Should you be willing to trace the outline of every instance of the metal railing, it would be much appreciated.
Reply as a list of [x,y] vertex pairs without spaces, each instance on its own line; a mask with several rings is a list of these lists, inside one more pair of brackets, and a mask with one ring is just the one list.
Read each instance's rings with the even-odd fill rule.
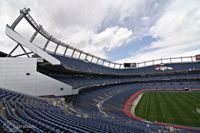
[[144,67],[146,66],[157,65],[171,63],[183,63],[192,62],[196,62],[196,57],[194,56],[187,56],[183,57],[176,57],[164,58],[147,61],[141,62],[136,63],[136,67]]
[[[52,53],[60,55],[78,59],[93,63],[107,67],[118,69],[122,69],[124,68],[124,64],[120,63],[116,63],[91,54],[78,49],[71,46],[59,40],[44,30],[42,26],[37,24],[30,14],[29,15],[30,10],[29,8],[25,8],[22,10],[20,10],[20,14],[19,16],[10,27],[14,30],[18,23],[24,18],[25,18],[30,25],[35,29],[35,33],[32,36],[30,40],[30,42],[34,42],[33,41],[36,37],[39,32],[43,37],[47,39],[45,44],[43,48],[41,46],[40,48],[48,52],[47,48],[50,42],[53,42],[54,45],[56,45],[55,48]],[[189,57],[184,57],[166,58],[148,61],[140,62],[136,63],[136,66],[134,67],[142,67],[159,64],[168,63],[173,63],[188,62],[192,62],[196,61],[195,56],[187,56]],[[59,47],[63,47],[64,48],[64,52],[62,53],[58,52]],[[71,51],[71,52],[69,55],[69,51]],[[77,55],[78,53],[78,56],[74,56]],[[188,61],[183,61],[186,60]]]

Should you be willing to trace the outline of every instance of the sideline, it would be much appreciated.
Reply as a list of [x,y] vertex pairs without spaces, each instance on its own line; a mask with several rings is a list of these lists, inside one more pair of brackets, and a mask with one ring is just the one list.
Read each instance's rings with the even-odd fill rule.
[[[123,108],[123,112],[128,116],[138,121],[144,122],[148,122],[146,121],[145,120],[141,118],[136,116],[135,113],[131,113],[132,111],[131,106],[132,108],[132,104],[134,101],[139,95],[144,93],[145,91],[145,89],[141,89],[143,90],[138,91],[129,97],[129,98],[126,102]],[[192,131],[200,131],[200,128],[196,127],[192,127],[179,125],[172,124],[160,122],[150,122],[156,124],[163,126],[176,128],[189,130]],[[167,91],[171,90],[169,91],[175,90],[182,91],[185,89],[159,89],[159,91],[164,91],[169,90]],[[189,90],[196,91],[200,91],[200,89],[191,89]],[[152,90],[157,91],[157,90],[152,89]],[[135,108],[137,106],[136,104]]]
[[126,102],[123,109],[124,113],[128,116],[135,119],[135,120],[142,121],[143,121],[143,119],[136,116],[131,113],[130,111],[132,104],[135,99],[136,97],[137,99],[137,96],[144,92],[144,89],[143,89],[139,91],[130,96],[128,100]]
[[130,110],[130,112],[134,115],[136,115],[135,112],[137,106],[144,93],[142,93],[138,95],[132,103]]

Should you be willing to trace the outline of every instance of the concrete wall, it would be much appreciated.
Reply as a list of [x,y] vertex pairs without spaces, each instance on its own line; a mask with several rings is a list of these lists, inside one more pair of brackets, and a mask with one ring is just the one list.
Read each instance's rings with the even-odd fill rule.
[[74,91],[73,92],[72,86],[66,84],[47,76],[38,72],[37,71],[37,59],[35,58],[0,58],[0,87],[11,90],[19,92],[36,96],[55,95],[55,96],[70,95],[78,93]]

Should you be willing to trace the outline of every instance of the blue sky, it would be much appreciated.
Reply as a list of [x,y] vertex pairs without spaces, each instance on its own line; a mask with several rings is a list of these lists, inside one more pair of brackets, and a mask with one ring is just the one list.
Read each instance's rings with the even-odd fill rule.
[[133,40],[126,44],[121,46],[121,47],[114,49],[113,49],[110,51],[109,51],[107,56],[109,60],[117,61],[125,58],[129,58],[129,57],[134,55],[136,52],[137,51],[141,49],[146,46],[147,46],[153,42],[157,40],[154,38],[151,37],[153,36],[145,36],[140,39],[137,39],[139,38]]
[[[20,0],[0,0],[0,51],[9,52],[15,45],[15,43],[5,36],[5,28],[6,24],[11,24],[19,14],[19,9],[26,7],[30,7],[31,11],[30,13],[38,23],[42,25],[46,30],[59,39],[75,47],[110,60],[120,62],[135,62],[160,58],[167,57],[183,56],[200,54],[200,0],[99,0],[98,2],[93,0],[59,0],[56,2],[52,0],[36,0],[32,1]],[[31,35],[33,31],[25,21],[22,21],[17,28],[18,32],[27,37]],[[44,43],[43,38],[38,38],[38,45]]]

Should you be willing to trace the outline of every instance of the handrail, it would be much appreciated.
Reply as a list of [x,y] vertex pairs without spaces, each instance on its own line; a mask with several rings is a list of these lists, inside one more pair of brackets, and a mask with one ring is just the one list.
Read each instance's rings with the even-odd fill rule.
[[152,60],[141,62],[136,63],[136,67],[144,67],[146,66],[157,65],[171,63],[183,63],[192,62],[196,62],[196,57],[194,56],[186,56],[182,57],[171,57],[158,59]]
[[[49,42],[53,42],[56,46],[56,47],[53,51],[54,54],[58,54],[61,55],[61,53],[58,53],[57,49],[61,46],[65,48],[64,53],[62,53],[63,56],[67,56],[68,51],[71,50],[72,52],[70,56],[69,54],[69,57],[76,58],[100,65],[111,68],[120,69],[124,69],[124,64],[120,63],[116,63],[91,54],[83,51],[71,46],[70,45],[63,42],[62,42],[43,29],[43,27],[42,26],[37,24],[34,19],[33,19],[29,13],[30,12],[30,8],[25,8],[21,10],[20,9],[20,14],[19,16],[14,22],[11,26],[11,27],[13,30],[22,19],[25,18],[30,25],[35,29],[35,33],[33,35],[30,40],[33,41],[38,33],[40,33],[43,37],[47,39],[45,46],[42,48],[43,47],[39,47],[47,52],[49,52],[50,51],[46,50],[47,46],[48,46]],[[164,58],[153,60],[141,62],[136,63],[136,66],[134,67],[142,67],[160,64],[167,63],[180,63],[185,61],[182,60],[187,59],[189,59],[190,60],[185,62],[191,62],[197,61],[196,60],[195,56],[189,56],[187,57],[180,57],[168,58]],[[78,53],[78,57],[75,57],[75,53]],[[86,56],[84,57],[86,58],[81,58],[82,55]],[[176,61],[174,60],[179,60],[180,58],[180,61]],[[90,59],[90,60],[88,59],[89,57]],[[167,61],[168,59],[168,62]]]

